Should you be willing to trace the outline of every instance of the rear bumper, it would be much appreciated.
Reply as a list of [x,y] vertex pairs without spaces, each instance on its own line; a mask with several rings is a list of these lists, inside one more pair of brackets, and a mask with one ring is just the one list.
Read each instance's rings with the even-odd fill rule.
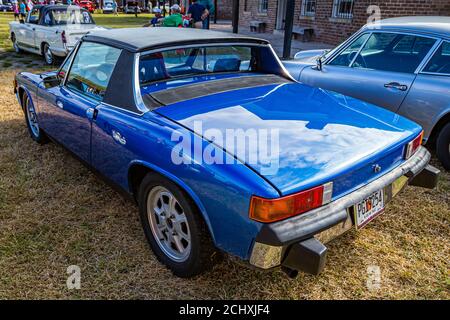
[[64,57],[75,47],[73,46],[66,46],[63,48],[50,48],[51,52],[56,56],[60,57]]
[[[318,274],[325,264],[326,250],[310,242],[304,243],[313,237],[325,243],[344,233],[354,226],[353,215],[349,209],[354,205],[380,189],[384,189],[385,205],[407,184],[429,188],[435,188],[440,171],[428,164],[432,155],[422,146],[413,156],[402,164],[376,180],[355,191],[332,202],[327,205],[298,216],[278,222],[263,225],[257,236],[250,258],[250,264],[265,269],[288,263],[288,267],[314,274]],[[316,259],[316,270],[311,265],[311,259]],[[301,252],[307,252],[303,258]],[[291,255],[295,253],[295,260]]]

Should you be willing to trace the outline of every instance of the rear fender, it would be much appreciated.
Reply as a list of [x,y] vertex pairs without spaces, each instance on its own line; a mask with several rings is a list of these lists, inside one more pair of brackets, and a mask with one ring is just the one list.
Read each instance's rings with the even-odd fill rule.
[[127,170],[129,173],[132,166],[139,165],[149,168],[152,171],[156,172],[170,180],[175,183],[188,193],[191,198],[195,203],[200,211],[207,225],[213,241],[216,242],[214,236],[213,227],[212,229],[211,223],[206,211],[205,207],[202,202],[191,188],[180,179],[176,176],[157,166],[153,164],[146,161],[136,160],[131,162]]

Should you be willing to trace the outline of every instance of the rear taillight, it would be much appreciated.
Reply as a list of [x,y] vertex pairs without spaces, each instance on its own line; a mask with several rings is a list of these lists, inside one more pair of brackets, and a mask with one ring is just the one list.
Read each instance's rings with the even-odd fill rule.
[[65,44],[67,43],[67,39],[66,36],[65,31],[62,31],[61,36],[62,43]]
[[277,221],[301,214],[330,202],[332,197],[332,190],[333,184],[331,182],[295,194],[275,199],[268,199],[255,196],[251,198],[249,214],[250,218],[259,222],[268,223]]
[[406,145],[405,155],[405,159],[408,159],[418,150],[422,143],[423,135],[423,130],[419,135]]

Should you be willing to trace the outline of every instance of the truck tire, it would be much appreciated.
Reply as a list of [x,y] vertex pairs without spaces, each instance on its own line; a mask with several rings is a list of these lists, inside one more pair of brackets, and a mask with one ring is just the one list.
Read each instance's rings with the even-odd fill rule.
[[50,49],[50,46],[46,43],[44,43],[42,47],[42,53],[45,61],[47,65],[53,65],[56,60],[56,58],[53,54]]
[[447,123],[441,130],[437,138],[436,145],[436,153],[438,158],[441,162],[443,166],[446,170],[450,170],[450,123]]
[[20,53],[24,51],[23,50],[19,48],[18,44],[17,46],[16,38],[14,33],[12,33],[11,36],[11,40],[13,44],[13,47],[16,53]]

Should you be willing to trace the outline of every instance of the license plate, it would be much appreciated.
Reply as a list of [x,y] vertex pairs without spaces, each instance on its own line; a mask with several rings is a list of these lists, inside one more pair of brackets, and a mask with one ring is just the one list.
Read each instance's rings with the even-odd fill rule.
[[377,216],[384,211],[384,194],[383,189],[377,191],[362,201],[354,205],[354,209],[355,223],[357,230],[363,227]]

